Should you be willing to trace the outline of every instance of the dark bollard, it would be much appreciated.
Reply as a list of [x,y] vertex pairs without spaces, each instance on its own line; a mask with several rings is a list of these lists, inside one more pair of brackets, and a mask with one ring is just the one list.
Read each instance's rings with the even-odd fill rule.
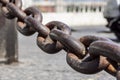
[[1,12],[1,8],[0,10],[0,62],[5,62],[9,64],[9,63],[18,62],[18,46],[17,33],[15,25],[16,26],[15,20],[16,21],[15,19],[11,20],[6,19]]

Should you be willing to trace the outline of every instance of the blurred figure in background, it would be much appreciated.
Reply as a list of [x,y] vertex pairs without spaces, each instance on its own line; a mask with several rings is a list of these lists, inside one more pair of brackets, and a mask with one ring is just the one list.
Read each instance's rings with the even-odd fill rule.
[[108,0],[108,2],[106,6],[103,14],[107,21],[108,22],[106,26],[107,27],[114,33],[119,40],[120,40],[120,0]]
[[107,27],[111,27],[109,25],[111,21],[119,17],[120,13],[119,7],[120,5],[120,0],[107,0],[107,4],[105,8],[103,13],[104,17],[104,19],[105,17],[108,23],[106,26]]

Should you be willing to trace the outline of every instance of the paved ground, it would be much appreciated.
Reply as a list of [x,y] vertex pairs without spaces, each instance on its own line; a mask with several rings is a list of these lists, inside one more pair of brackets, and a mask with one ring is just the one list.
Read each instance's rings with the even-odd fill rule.
[[[0,64],[0,80],[114,80],[116,79],[104,71],[101,72],[93,75],[86,75],[79,73],[75,71],[67,65],[66,60],[66,52],[62,51],[59,52],[59,53],[51,55],[49,54],[47,54],[41,50],[39,48],[36,44],[36,38],[37,34],[34,35],[29,37],[26,37],[20,34],[19,35],[19,58],[20,62],[19,64],[15,64],[9,65]],[[111,33],[102,33],[103,30],[108,31],[104,26],[93,26],[95,27],[90,26],[88,27],[73,28],[77,30],[77,32],[73,32],[73,34],[72,35],[77,38],[78,38],[85,35],[94,35],[103,36],[114,40],[117,38]]]

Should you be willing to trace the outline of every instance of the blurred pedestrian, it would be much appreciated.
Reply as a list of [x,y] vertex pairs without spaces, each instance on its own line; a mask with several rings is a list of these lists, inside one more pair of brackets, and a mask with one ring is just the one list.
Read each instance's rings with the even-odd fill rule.
[[109,25],[111,21],[119,17],[120,13],[120,9],[119,8],[120,4],[120,0],[107,0],[107,5],[106,5],[103,13],[104,17],[105,19],[106,17],[107,22],[108,22],[106,26],[106,27],[110,27],[107,25]]

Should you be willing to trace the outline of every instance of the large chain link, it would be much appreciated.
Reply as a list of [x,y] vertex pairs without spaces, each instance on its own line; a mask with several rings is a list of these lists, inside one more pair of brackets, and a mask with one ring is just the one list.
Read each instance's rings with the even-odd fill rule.
[[21,0],[0,0],[0,2],[2,5],[2,9],[5,16],[9,19],[17,18],[17,27],[18,31],[24,35],[29,36],[35,33],[36,32],[38,32],[37,40],[37,44],[41,49],[47,53],[52,54],[56,53],[63,49],[64,50],[68,53],[67,54],[66,58],[68,65],[69,65],[75,70],[81,73],[88,74],[94,74],[103,70],[116,77],[118,79],[116,80],[120,80],[120,65],[119,67],[120,61],[120,46],[117,44],[108,39],[102,37],[92,36],[90,35],[81,37],[80,39],[75,39],[75,38],[71,36],[71,30],[69,26],[61,22],[57,21],[52,21],[48,23],[45,25],[42,24],[42,20],[43,18],[41,13],[40,10],[34,7],[30,7],[24,10],[25,11],[21,10],[22,3]]

